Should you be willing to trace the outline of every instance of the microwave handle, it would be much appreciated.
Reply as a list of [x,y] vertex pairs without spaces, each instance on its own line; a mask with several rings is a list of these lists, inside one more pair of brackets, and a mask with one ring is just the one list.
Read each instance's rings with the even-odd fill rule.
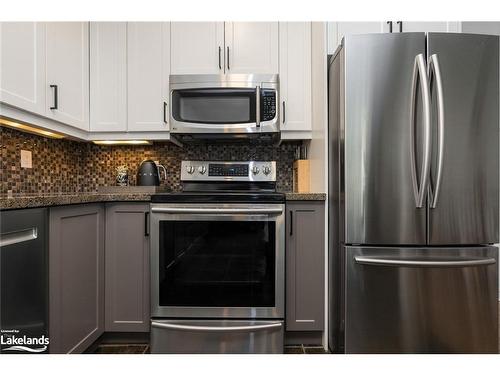
[[260,127],[260,94],[261,96],[260,86],[256,86],[256,127]]

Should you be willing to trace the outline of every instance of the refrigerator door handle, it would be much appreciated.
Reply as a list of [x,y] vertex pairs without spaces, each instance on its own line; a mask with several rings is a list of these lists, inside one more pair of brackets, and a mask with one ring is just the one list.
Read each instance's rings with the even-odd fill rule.
[[429,59],[428,66],[429,73],[428,75],[431,80],[433,75],[436,86],[437,97],[438,129],[438,151],[437,158],[438,164],[435,184],[434,189],[430,188],[430,208],[436,208],[437,203],[442,179],[444,151],[444,127],[445,121],[444,104],[443,87],[439,61],[437,54],[432,54]]
[[355,256],[354,259],[356,263],[364,265],[381,266],[411,267],[473,267],[491,265],[496,263],[495,258],[484,258],[468,260],[448,260],[444,261],[438,260],[415,260],[393,259],[358,256]]
[[[430,97],[429,84],[425,60],[423,54],[418,54],[415,58],[412,81],[410,117],[410,143],[411,171],[416,208],[422,208],[428,185],[429,179],[430,164],[431,158],[431,128]],[[416,105],[417,83],[420,79],[420,91],[422,96],[424,125],[423,128],[423,144],[424,148],[422,158],[422,168],[420,174],[420,187],[417,180],[415,138],[415,125]]]

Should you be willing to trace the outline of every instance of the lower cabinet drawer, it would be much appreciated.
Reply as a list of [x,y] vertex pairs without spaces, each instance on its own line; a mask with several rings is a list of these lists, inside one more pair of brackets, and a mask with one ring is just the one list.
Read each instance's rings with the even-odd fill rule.
[[252,320],[151,320],[151,353],[180,354],[192,354],[205,353],[209,354],[220,353],[232,353],[236,354],[251,353],[283,353],[284,337],[284,326],[283,321],[277,320],[258,321]]

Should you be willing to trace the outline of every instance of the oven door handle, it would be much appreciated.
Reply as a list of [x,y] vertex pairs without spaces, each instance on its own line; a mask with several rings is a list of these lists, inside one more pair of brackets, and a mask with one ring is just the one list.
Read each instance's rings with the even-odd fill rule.
[[170,329],[185,331],[210,332],[252,332],[264,330],[278,329],[282,327],[282,323],[259,324],[255,325],[233,326],[201,326],[178,324],[166,323],[162,323],[153,321],[151,324],[153,328]]
[[282,214],[283,212],[282,208],[200,208],[178,207],[154,207],[150,210],[154,213],[166,213],[175,214],[179,213],[186,214]]

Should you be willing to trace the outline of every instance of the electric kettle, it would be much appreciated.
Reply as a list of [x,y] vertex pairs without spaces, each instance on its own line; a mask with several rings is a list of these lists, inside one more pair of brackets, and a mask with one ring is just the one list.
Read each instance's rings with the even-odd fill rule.
[[164,176],[166,180],[166,169],[163,165],[157,164],[151,160],[145,160],[140,163],[137,175],[137,186],[160,186],[160,174],[159,170],[163,168]]

